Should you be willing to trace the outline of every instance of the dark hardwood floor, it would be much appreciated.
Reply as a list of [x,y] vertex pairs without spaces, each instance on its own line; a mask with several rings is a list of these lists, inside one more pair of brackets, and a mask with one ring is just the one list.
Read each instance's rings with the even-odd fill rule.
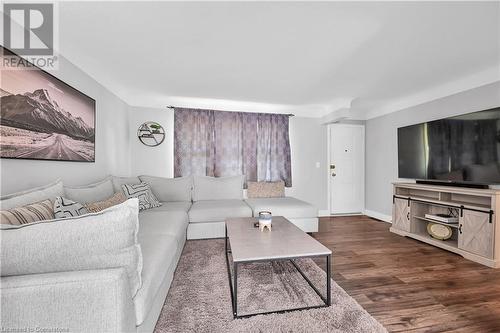
[[320,232],[313,234],[315,238],[333,250],[332,272],[334,280],[353,297],[373,316],[391,332],[500,332],[500,269],[494,269],[472,262],[454,254],[415,240],[399,236],[389,232],[390,224],[378,221],[365,216],[320,218]]

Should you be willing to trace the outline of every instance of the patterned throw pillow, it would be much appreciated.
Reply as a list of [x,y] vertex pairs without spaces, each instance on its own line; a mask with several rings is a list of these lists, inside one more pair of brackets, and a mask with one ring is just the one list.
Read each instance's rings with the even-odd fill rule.
[[24,224],[40,221],[54,219],[54,213],[51,200],[47,198],[46,200],[10,209],[6,210],[0,211],[0,223],[3,224],[19,225]]
[[58,196],[54,203],[54,214],[56,219],[72,217],[83,215],[90,212],[81,204],[77,202]]
[[161,206],[161,204],[152,192],[150,186],[146,183],[142,182],[139,184],[123,184],[122,188],[125,195],[128,199],[133,198],[139,198],[139,210],[143,210],[157,207]]
[[117,192],[112,196],[107,199],[100,201],[85,204],[85,206],[89,212],[90,212],[94,213],[99,212],[107,208],[117,205],[126,201],[127,199],[124,194],[124,193],[121,192]]
[[284,181],[278,181],[274,182],[247,182],[247,198],[264,198],[283,197],[285,196]]

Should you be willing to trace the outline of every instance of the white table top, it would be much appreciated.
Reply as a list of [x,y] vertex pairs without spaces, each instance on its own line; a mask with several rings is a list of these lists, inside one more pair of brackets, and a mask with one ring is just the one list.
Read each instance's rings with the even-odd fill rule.
[[267,230],[261,231],[253,225],[259,220],[256,218],[231,218],[226,220],[227,233],[232,254],[233,262],[239,262],[295,258],[327,255],[332,254],[331,250],[326,247],[310,236],[285,218],[280,216],[273,216],[272,221],[272,231]]

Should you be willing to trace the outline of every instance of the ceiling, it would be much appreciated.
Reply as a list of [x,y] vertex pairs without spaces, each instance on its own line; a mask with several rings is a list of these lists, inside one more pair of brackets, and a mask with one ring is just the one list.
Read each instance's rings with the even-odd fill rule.
[[485,84],[500,80],[500,2],[494,2],[265,2],[63,2],[59,4],[60,53],[132,106],[155,107],[175,106],[202,107],[239,111],[292,112],[301,116],[322,116],[339,109],[347,109],[356,118],[365,119]]

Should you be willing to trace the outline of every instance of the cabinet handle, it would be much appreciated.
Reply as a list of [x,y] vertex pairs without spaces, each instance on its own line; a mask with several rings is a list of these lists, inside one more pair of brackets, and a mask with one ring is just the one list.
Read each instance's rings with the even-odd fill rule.
[[407,216],[407,220],[410,220],[410,214],[408,211]]
[[459,233],[462,234],[462,224],[459,224]]

